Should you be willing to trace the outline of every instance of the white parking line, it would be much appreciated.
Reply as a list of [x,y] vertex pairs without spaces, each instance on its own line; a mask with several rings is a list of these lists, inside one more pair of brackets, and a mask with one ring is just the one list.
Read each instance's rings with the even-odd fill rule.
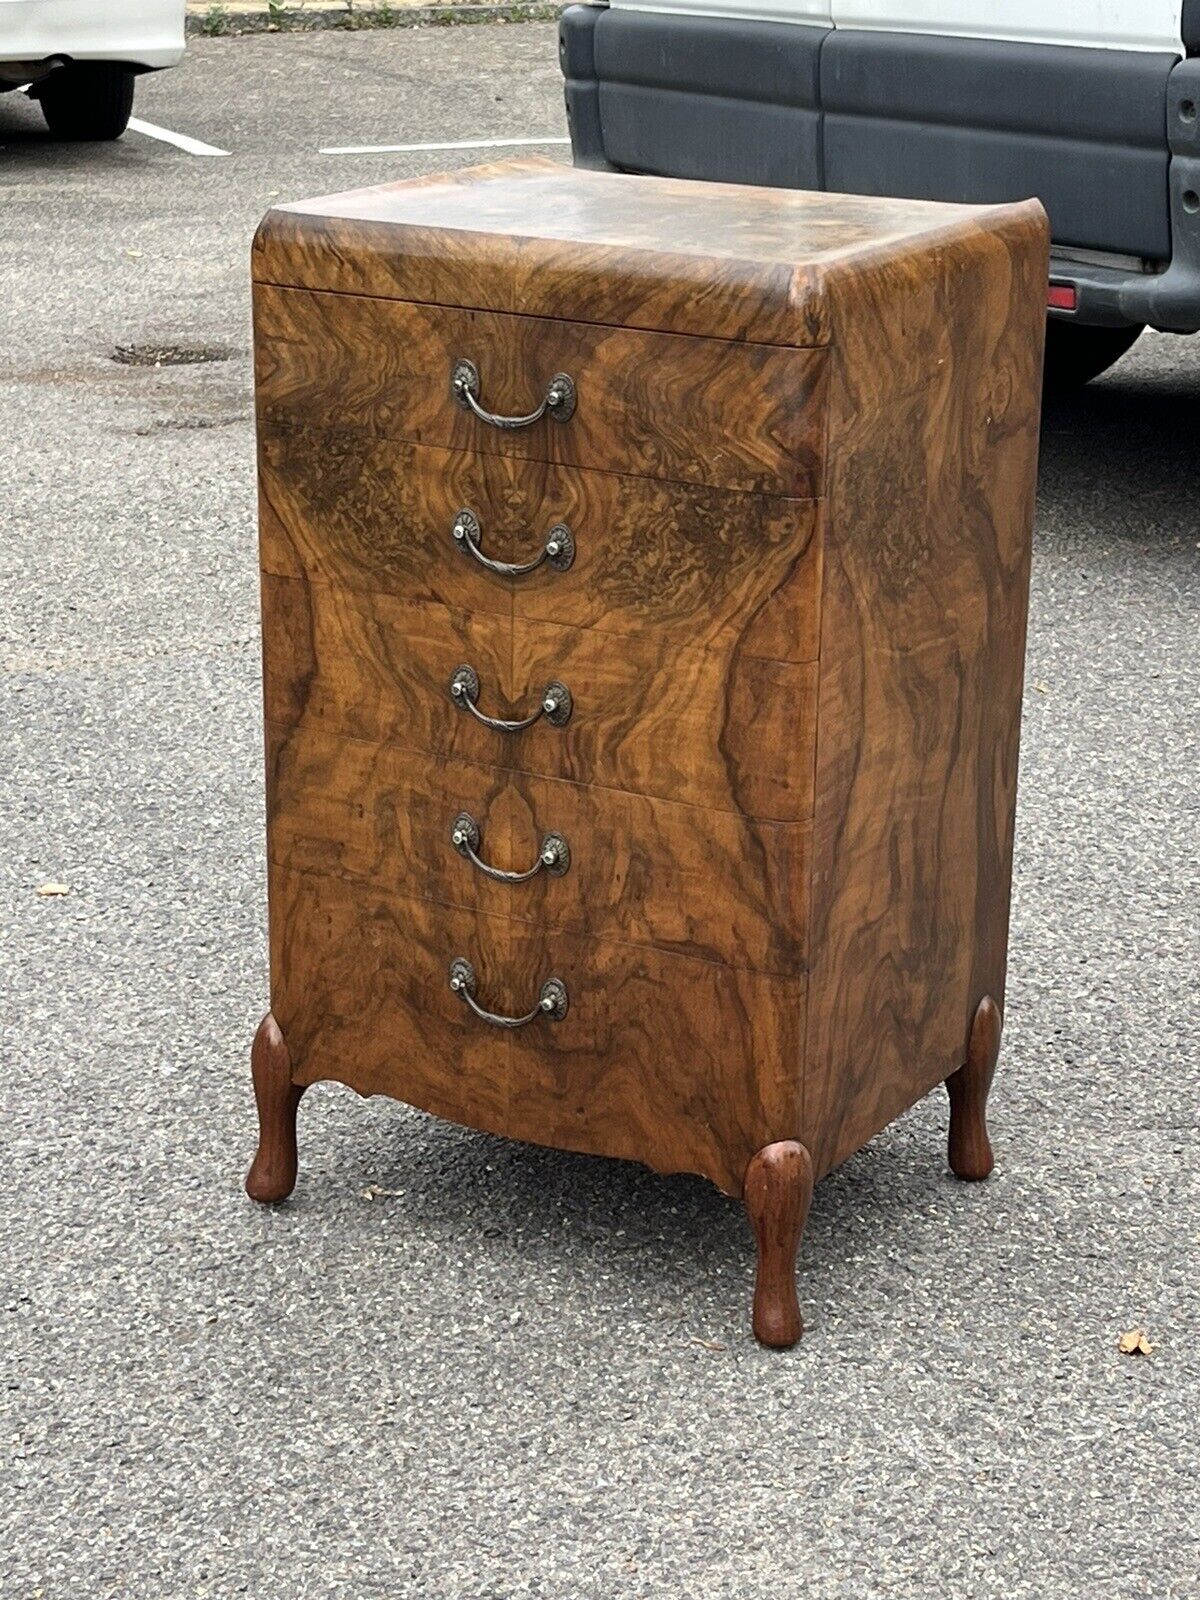
[[128,129],[173,145],[191,154],[199,156],[228,156],[230,152],[186,135],[144,121],[135,117],[129,117]]
[[379,153],[402,153],[447,151],[526,146],[568,145],[571,141],[566,137],[488,139],[439,143],[419,143],[322,147],[318,153],[336,155]]

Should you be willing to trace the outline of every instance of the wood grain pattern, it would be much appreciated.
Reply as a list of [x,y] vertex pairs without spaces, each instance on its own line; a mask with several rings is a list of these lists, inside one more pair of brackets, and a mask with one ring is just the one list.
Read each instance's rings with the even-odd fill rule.
[[[820,493],[825,427],[825,353],[534,318],[506,316],[456,307],[418,305],[258,285],[254,297],[257,406],[260,423],[351,429],[400,441],[804,499]],[[578,407],[565,424],[546,418],[529,428],[509,432],[483,423],[455,403],[449,383],[458,358],[470,358],[480,370],[481,402],[489,411],[523,415],[539,404],[554,373],[567,372],[578,386]],[[731,431],[727,421],[734,406],[743,424]]]
[[[468,1126],[558,1147],[636,1159],[662,1170],[704,1173],[728,1193],[740,1194],[745,1167],[767,1128],[795,1127],[805,980],[768,977],[639,947],[537,929],[526,924],[365,889],[361,884],[271,866],[272,1007],[288,1043],[298,1084],[336,1078],[364,1094],[386,1093]],[[448,961],[461,953],[477,968],[481,1004],[513,1015],[527,1011],[545,978],[555,974],[567,984],[571,1009],[560,1023],[540,1019],[513,1033],[476,1020],[448,987]]]
[[950,1103],[950,1121],[948,1143],[949,1165],[956,1176],[966,1181],[983,1181],[990,1175],[994,1167],[994,1158],[986,1124],[986,1107],[999,1056],[1002,1027],[1001,1013],[993,998],[988,994],[980,1000],[971,1025],[965,1063],[946,1079]]
[[[417,447],[347,432],[267,427],[260,434],[260,523],[262,568],[273,575],[325,580],[468,610],[625,634],[652,633],[666,647],[734,647],[748,655],[793,663],[818,657],[819,571],[818,502],[776,499],[461,451]],[[454,546],[450,529],[463,506],[482,516],[485,553],[500,561],[525,562],[539,554],[551,526],[566,521],[576,540],[576,560],[565,573],[547,567],[516,580],[490,574]]]
[[812,812],[816,664],[766,661],[718,650],[664,651],[653,634],[625,638],[616,646],[595,630],[562,628],[517,620],[514,625],[514,661],[509,694],[514,705],[527,705],[546,680],[555,675],[577,688],[575,714],[563,730],[539,723],[516,758],[523,769],[675,799],[692,805],[737,811],[751,818],[797,822]]
[[447,686],[455,669],[465,661],[474,665],[487,689],[487,705],[495,706],[496,686],[509,682],[511,671],[511,629],[500,619],[431,605],[409,604],[383,596],[373,599],[357,591],[264,575],[262,582],[265,717],[269,723],[285,729],[303,719],[310,728],[375,744],[390,741],[407,748],[499,766],[512,762],[513,738],[484,729],[454,708]]
[[865,269],[833,299],[831,457],[824,557],[804,1137],[820,1176],[959,1066],[970,1020],[982,994],[1003,998],[1039,402],[1047,239],[1044,213],[1032,201],[961,237],[954,250],[919,252]]
[[808,1150],[796,1140],[774,1142],[756,1153],[746,1171],[743,1198],[757,1242],[757,1266],[752,1315],[753,1332],[760,1343],[772,1348],[788,1348],[796,1344],[804,1332],[796,1291],[796,1257],[810,1206],[814,1184],[813,1164]]
[[[263,578],[265,695],[268,720],[284,728],[298,721],[333,734],[549,777],[561,778],[781,822],[800,822],[811,814],[816,667],[814,663],[771,662],[718,650],[665,649],[651,632],[618,640],[602,631],[519,621],[509,630],[502,620],[333,586],[267,576]],[[480,679],[479,709],[494,717],[519,718],[535,708],[548,681],[563,680],[574,696],[574,713],[563,728],[542,721],[520,735],[492,731],[453,705],[448,682],[462,663],[473,665]]]
[[[787,975],[804,972],[809,824],[754,823],[733,814],[708,811],[561,781],[539,779],[401,749],[333,738],[317,732],[268,728],[268,821],[272,858],[296,870],[339,876],[400,896],[442,901],[561,930],[652,945],[690,957]],[[454,818],[465,808],[481,827],[480,857],[503,871],[526,871],[536,860],[540,842],[549,831],[563,834],[572,850],[569,870],[562,876],[541,875],[523,884],[496,883],[456,852],[449,839]]]
[[367,188],[276,208],[264,218],[253,244],[252,270],[257,281],[438,304],[469,306],[771,344],[821,345],[833,336],[828,285],[891,253],[930,250],[989,219],[1000,209],[885,197],[853,196],[585,171],[533,157]]

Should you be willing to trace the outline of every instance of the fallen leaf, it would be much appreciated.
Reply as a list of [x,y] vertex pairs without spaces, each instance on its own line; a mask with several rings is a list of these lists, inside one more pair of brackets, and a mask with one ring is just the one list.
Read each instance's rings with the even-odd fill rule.
[[692,1342],[706,1349],[714,1351],[725,1351],[727,1347],[722,1343],[698,1337],[694,1337]]
[[1037,693],[1045,695],[1049,692],[1048,688],[1045,684],[1039,683],[1035,683],[1033,686]]
[[1118,1350],[1124,1354],[1134,1354],[1149,1355],[1156,1348],[1147,1338],[1142,1328],[1134,1328],[1123,1333],[1118,1342]]
[[71,891],[69,884],[57,882],[48,882],[37,886],[36,893],[42,897],[56,897],[68,895]]

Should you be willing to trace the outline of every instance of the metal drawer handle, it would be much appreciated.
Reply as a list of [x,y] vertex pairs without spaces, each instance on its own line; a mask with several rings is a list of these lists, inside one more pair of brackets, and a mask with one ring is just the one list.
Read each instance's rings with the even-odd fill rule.
[[538,708],[528,717],[517,720],[506,720],[491,717],[479,711],[476,703],[480,690],[479,676],[469,664],[464,664],[455,670],[448,687],[450,696],[456,705],[466,710],[480,723],[492,729],[505,732],[520,732],[532,726],[543,717],[553,725],[561,727],[567,723],[573,711],[573,700],[569,690],[561,681],[553,680],[544,687]]
[[486,556],[481,549],[482,528],[478,518],[470,509],[464,508],[458,512],[451,530],[453,539],[460,550],[491,572],[504,577],[514,578],[530,574],[548,562],[556,571],[565,572],[572,564],[576,554],[574,538],[569,527],[564,523],[557,523],[548,531],[543,549],[535,559],[521,564],[505,563]]
[[479,370],[471,360],[463,358],[454,361],[451,376],[451,393],[457,404],[473,413],[478,419],[498,428],[512,430],[531,426],[548,414],[553,420],[566,423],[575,411],[577,396],[574,381],[569,375],[559,372],[551,378],[541,403],[534,411],[522,416],[506,416],[487,411],[479,402],[480,386]]
[[455,850],[487,876],[496,881],[508,883],[520,883],[528,881],[543,871],[552,876],[561,876],[568,871],[570,864],[570,849],[564,837],[556,832],[548,833],[541,842],[537,859],[529,870],[518,872],[498,869],[484,862],[477,853],[481,844],[481,828],[471,815],[464,811],[456,817],[451,829],[451,842]]
[[479,1019],[495,1026],[512,1029],[524,1026],[541,1016],[555,1021],[560,1020],[567,1014],[569,1002],[566,986],[558,979],[552,976],[542,985],[537,1002],[531,1011],[524,1016],[510,1017],[485,1011],[476,1001],[477,977],[473,967],[469,961],[460,956],[451,961],[449,972],[449,986]]

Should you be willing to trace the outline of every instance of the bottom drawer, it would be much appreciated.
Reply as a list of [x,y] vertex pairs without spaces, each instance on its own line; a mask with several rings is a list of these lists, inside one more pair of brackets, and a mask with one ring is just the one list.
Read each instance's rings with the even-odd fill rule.
[[[748,1159],[762,1144],[799,1134],[799,1092],[805,992],[803,978],[774,977],[621,943],[538,929],[503,917],[398,897],[349,881],[272,865],[270,893],[272,1006],[292,1056],[295,1081],[341,1080],[363,1094],[384,1093],[448,1119],[494,1133],[562,1148],[638,1160],[660,1171],[694,1171],[737,1195]],[[476,1017],[450,985],[450,962],[461,955],[475,969],[477,1002],[490,1011],[512,1015],[530,1011],[550,976],[565,985],[569,1007],[559,1021],[542,1014],[520,1029],[492,1026]]]

